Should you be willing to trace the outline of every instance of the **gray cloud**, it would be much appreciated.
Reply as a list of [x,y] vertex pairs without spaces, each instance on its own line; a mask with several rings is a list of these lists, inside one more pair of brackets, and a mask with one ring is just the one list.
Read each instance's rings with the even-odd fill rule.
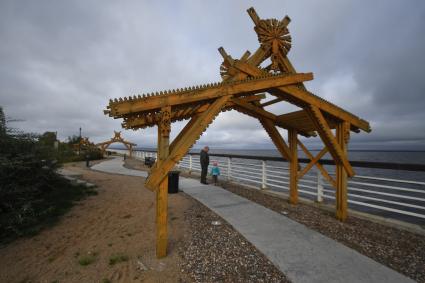
[[[289,56],[299,72],[314,72],[315,80],[306,84],[315,93],[370,121],[373,129],[371,134],[352,135],[352,148],[386,147],[391,148],[425,149],[425,98],[425,82],[423,75],[425,39],[422,35],[425,24],[425,4],[421,1],[376,1],[367,3],[359,1],[218,1],[210,2],[188,1],[119,1],[1,1],[0,6],[0,102],[8,115],[26,121],[13,125],[32,132],[57,131],[62,139],[77,133],[80,125],[85,135],[96,141],[111,138],[114,129],[120,129],[120,121],[104,116],[102,112],[110,98],[205,83],[220,80],[219,67],[221,60],[216,48],[223,46],[234,57],[238,57],[246,50],[254,51],[259,45],[246,9],[254,5],[261,18],[281,18],[287,13],[292,19],[290,27],[294,42]],[[223,147],[265,147],[272,145],[256,120],[235,112],[227,112],[220,115],[197,143]],[[156,141],[156,128],[139,131],[124,131],[123,135],[142,146],[153,146]],[[295,109],[281,103],[268,109],[280,114]],[[185,123],[178,123],[172,127],[174,136]],[[320,147],[320,142],[309,139],[311,145]]]

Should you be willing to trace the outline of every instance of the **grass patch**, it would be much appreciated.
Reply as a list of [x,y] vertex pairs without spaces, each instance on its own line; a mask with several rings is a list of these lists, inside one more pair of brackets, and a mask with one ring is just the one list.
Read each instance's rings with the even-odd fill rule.
[[106,278],[105,277],[102,281],[102,283],[112,283],[112,281]]
[[82,266],[86,266],[91,264],[91,263],[95,262],[96,258],[96,254],[91,254],[83,256],[78,259],[78,263]]
[[126,255],[122,255],[122,254],[120,255],[114,255],[109,258],[109,265],[112,266],[118,263],[125,262],[129,260],[129,257]]

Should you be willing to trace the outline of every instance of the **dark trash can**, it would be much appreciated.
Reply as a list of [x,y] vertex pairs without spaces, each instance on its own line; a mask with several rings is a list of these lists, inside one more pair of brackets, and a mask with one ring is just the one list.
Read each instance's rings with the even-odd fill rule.
[[171,194],[178,193],[179,187],[179,175],[180,171],[170,171],[168,174],[168,193]]
[[156,159],[153,157],[145,157],[145,159],[144,164],[148,166],[149,167],[153,167],[151,166],[155,163]]

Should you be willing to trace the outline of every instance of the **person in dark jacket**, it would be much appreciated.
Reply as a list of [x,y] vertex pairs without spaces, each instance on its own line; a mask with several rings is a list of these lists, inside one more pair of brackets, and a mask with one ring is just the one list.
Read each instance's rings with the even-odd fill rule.
[[201,150],[200,155],[201,173],[201,181],[199,181],[203,184],[207,184],[206,178],[207,176],[209,161],[209,156],[208,154],[209,148],[210,147],[206,146]]

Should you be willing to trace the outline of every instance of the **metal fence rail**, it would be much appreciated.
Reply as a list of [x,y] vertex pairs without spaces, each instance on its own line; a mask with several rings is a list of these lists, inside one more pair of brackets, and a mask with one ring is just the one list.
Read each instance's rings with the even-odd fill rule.
[[[398,219],[418,224],[425,225],[425,182],[405,179],[367,176],[369,175],[358,175],[348,181],[348,202],[351,209]],[[281,158],[232,155],[219,154],[211,155],[211,159],[218,161],[221,172],[220,178],[230,181],[241,183],[252,188],[289,193],[289,169],[285,161]],[[300,197],[319,202],[333,203],[335,199],[335,189],[325,181],[319,171],[312,170],[299,180],[299,193]],[[373,162],[361,162],[357,161],[351,163],[356,167],[372,169],[405,170],[425,174],[425,167],[421,165],[409,164],[388,164]],[[177,166],[183,170],[195,172],[201,172],[198,154],[187,154]],[[147,157],[156,157],[156,152],[148,151],[135,151],[134,157],[140,159]],[[330,175],[334,175],[334,166],[332,162],[325,160],[321,162],[330,171]],[[124,154],[126,150],[113,150]],[[300,163],[308,161],[300,159]]]

